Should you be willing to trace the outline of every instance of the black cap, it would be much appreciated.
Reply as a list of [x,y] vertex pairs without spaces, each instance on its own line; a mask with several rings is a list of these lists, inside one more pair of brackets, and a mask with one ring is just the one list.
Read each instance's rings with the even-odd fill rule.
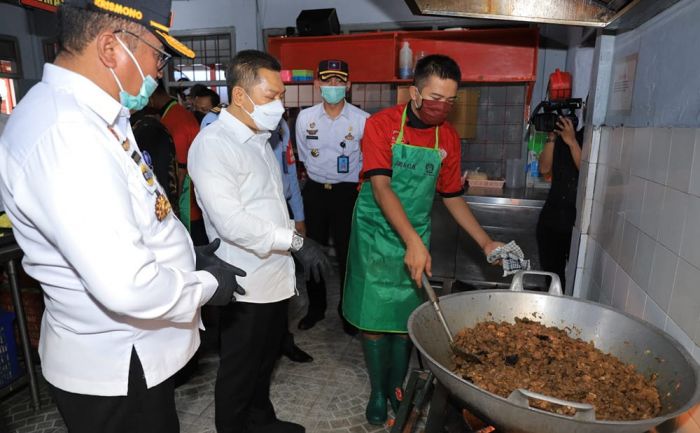
[[63,4],[75,7],[108,13],[140,24],[153,33],[164,45],[166,49],[176,55],[194,59],[195,54],[192,50],[169,34],[170,26],[172,21],[171,0],[64,0]]
[[324,80],[328,79],[332,77],[336,77],[340,79],[345,82],[347,82],[349,77],[349,69],[347,63],[341,60],[323,60],[319,63],[318,74],[319,79]]

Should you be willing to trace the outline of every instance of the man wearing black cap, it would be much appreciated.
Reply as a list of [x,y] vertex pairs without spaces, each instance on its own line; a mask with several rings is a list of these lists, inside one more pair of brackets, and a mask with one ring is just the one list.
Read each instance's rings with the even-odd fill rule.
[[39,351],[43,375],[70,433],[178,432],[179,426],[174,402],[173,375],[187,363],[199,345],[199,311],[202,304],[228,305],[233,299],[237,276],[245,273],[217,259],[214,253],[220,241],[195,250],[185,229],[172,212],[171,204],[137,144],[129,123],[129,111],[144,109],[164,66],[172,53],[193,57],[192,51],[168,35],[171,0],[149,1],[125,0],[67,0],[59,9],[59,41],[62,48],[54,64],[44,66],[42,81],[31,89],[18,105],[0,140],[0,189],[17,241],[25,254],[23,264],[27,273],[41,283],[46,307],[42,322]]
[[[346,102],[345,97],[351,86],[348,65],[343,60],[321,60],[315,85],[319,86],[323,102],[300,112],[296,122],[296,141],[300,160],[304,163],[309,178],[303,190],[303,198],[308,236],[321,244],[327,244],[330,236],[333,240],[338,261],[342,296],[352,213],[357,195],[358,177],[362,163],[360,145],[368,113]],[[324,279],[318,282],[311,280],[306,282],[310,305],[307,314],[298,324],[299,329],[309,329],[325,316],[326,304],[326,287]],[[356,329],[343,320],[344,330],[350,334],[356,333]]]

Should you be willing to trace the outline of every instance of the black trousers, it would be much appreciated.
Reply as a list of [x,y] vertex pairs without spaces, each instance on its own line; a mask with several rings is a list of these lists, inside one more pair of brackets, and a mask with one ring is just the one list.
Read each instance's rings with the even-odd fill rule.
[[[305,220],[308,237],[323,245],[328,244],[329,236],[333,237],[335,251],[339,266],[340,286],[340,298],[339,309],[342,304],[342,299],[351,226],[354,207],[358,195],[357,183],[343,183],[333,184],[331,189],[326,189],[324,185],[313,181],[309,179],[306,184],[302,193],[305,212]],[[306,285],[309,298],[309,306],[308,315],[318,318],[324,316],[327,305],[325,281],[316,282],[312,278]]]
[[59,389],[49,384],[49,390],[67,427],[69,433],[178,433],[180,429],[175,406],[173,377],[152,388],[147,389],[143,370],[136,351],[132,349],[129,374],[128,395],[111,397],[76,394]]
[[538,250],[541,269],[548,272],[553,272],[557,274],[561,280],[562,288],[565,288],[565,272],[566,266],[569,256],[572,232],[572,227],[560,227],[542,218],[538,222],[536,234],[537,236]]
[[287,331],[288,300],[265,304],[237,302],[221,308],[221,338],[220,361],[215,387],[215,422],[217,433],[239,433],[252,431],[276,420],[275,413],[269,394],[271,377],[275,363],[279,356],[283,337]]

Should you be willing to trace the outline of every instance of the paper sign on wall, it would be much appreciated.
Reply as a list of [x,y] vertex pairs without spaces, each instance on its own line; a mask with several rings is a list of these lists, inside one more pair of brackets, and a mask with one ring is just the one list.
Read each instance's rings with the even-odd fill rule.
[[616,62],[613,69],[613,79],[610,106],[610,110],[617,111],[629,111],[632,106],[632,100],[634,88],[634,83],[638,56],[638,52]]

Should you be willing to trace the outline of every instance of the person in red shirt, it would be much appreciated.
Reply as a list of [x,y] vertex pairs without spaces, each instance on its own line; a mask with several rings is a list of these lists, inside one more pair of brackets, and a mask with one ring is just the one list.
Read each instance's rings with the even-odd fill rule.
[[431,55],[421,59],[416,65],[413,85],[409,90],[411,101],[379,112],[367,120],[361,146],[363,157],[362,183],[353,216],[343,303],[344,317],[363,332],[363,350],[371,382],[371,393],[365,415],[370,424],[381,425],[387,420],[387,398],[391,403],[394,413],[398,413],[399,397],[407,369],[411,346],[407,336],[407,320],[409,315],[423,300],[421,284],[423,274],[431,275],[431,259],[428,249],[430,234],[430,217],[435,191],[441,194],[445,206],[456,221],[480,246],[486,255],[503,243],[493,241],[476,220],[462,196],[461,166],[461,141],[455,129],[445,121],[456,98],[461,72],[454,60],[444,55]]
[[149,106],[160,111],[161,122],[169,131],[174,141],[178,167],[178,191],[185,196],[181,196],[180,217],[183,223],[188,229],[194,245],[204,245],[208,244],[201,211],[197,205],[192,185],[187,174],[187,157],[189,149],[194,139],[199,132],[200,126],[194,115],[168,94],[162,82],[159,81],[158,87],[150,99]]

